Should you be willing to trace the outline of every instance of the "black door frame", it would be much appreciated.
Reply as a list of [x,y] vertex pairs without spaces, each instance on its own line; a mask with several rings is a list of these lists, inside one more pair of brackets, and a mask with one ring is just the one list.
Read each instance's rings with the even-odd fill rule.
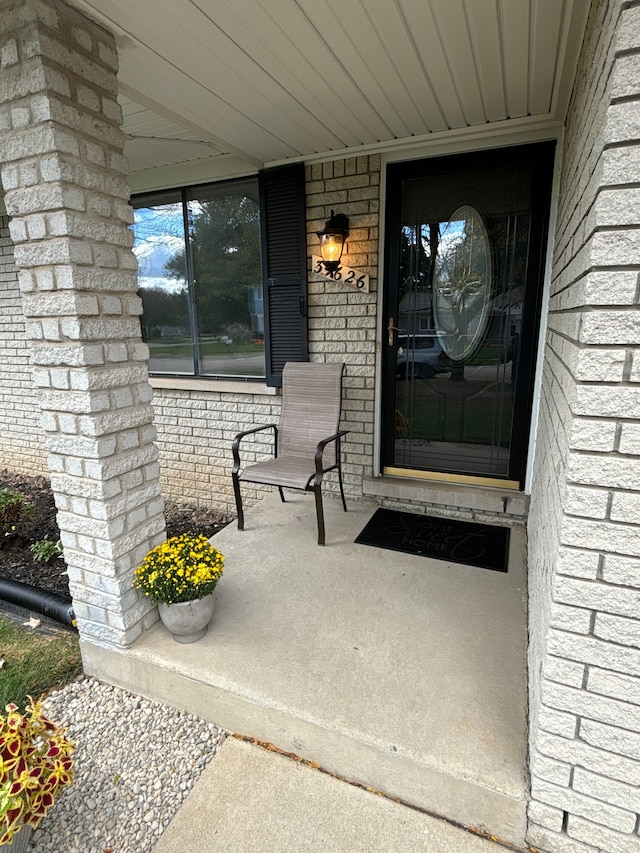
[[[395,436],[395,348],[387,345],[387,327],[390,315],[397,318],[397,312],[389,310],[392,304],[397,304],[400,242],[400,229],[404,181],[438,174],[444,171],[462,171],[504,165],[532,165],[530,248],[525,284],[518,375],[515,393],[509,472],[505,480],[517,482],[523,489],[527,463],[527,455],[533,403],[536,358],[540,325],[554,161],[556,141],[547,141],[387,164],[386,189],[382,342],[382,420],[381,463],[382,471],[391,466]],[[468,476],[469,482],[476,478],[472,475]]]

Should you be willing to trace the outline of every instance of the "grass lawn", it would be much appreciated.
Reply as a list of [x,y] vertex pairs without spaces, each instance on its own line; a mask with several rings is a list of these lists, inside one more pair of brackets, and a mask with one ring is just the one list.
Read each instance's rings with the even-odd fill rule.
[[81,659],[77,634],[68,631],[58,630],[49,635],[40,634],[0,616],[0,714],[4,714],[5,705],[13,703],[23,710],[29,694],[36,699],[52,688],[62,686],[74,680],[82,671]]
[[[152,356],[190,357],[192,353],[192,343],[183,339],[161,338],[148,341]],[[241,353],[259,353],[264,352],[264,344],[242,343],[228,345],[224,343],[214,342],[200,342],[199,349],[200,357],[215,355],[226,355]]]

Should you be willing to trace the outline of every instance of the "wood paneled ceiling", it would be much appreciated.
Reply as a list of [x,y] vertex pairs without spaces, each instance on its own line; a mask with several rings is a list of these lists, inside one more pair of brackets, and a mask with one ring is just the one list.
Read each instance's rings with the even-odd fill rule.
[[564,120],[590,0],[72,0],[73,4],[115,33],[119,51],[121,101],[135,170],[212,157],[230,157],[249,166],[354,150],[361,146],[429,136],[438,132],[533,117]]

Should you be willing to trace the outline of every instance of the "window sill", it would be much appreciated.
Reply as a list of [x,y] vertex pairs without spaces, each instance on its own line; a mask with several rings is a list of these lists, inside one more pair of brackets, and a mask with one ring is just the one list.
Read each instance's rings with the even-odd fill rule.
[[268,386],[262,381],[212,380],[187,377],[151,376],[149,381],[152,388],[162,389],[243,394],[277,395],[278,390],[274,387]]

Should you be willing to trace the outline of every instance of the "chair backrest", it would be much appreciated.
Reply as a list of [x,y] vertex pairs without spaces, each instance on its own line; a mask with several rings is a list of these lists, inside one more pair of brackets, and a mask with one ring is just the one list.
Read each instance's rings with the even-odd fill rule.
[[[282,406],[278,439],[278,451],[280,455],[309,456],[313,459],[318,442],[338,432],[341,411],[343,363],[286,362],[283,372]],[[336,463],[336,447],[334,442],[326,447],[323,466],[330,467]]]

